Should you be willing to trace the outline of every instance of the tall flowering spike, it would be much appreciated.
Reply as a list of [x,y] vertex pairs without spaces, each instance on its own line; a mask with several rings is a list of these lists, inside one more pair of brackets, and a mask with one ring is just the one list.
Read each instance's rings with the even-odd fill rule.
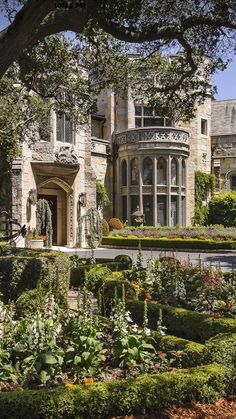
[[139,240],[139,243],[137,257],[137,269],[142,269],[143,267],[143,257],[141,244],[141,240]]
[[118,300],[117,286],[116,288],[115,286],[114,293],[114,302],[115,306],[117,306]]
[[144,303],[144,307],[143,322],[143,329],[145,330],[147,328],[148,324],[148,309],[147,302],[145,299]]
[[98,312],[101,316],[102,314],[102,295],[100,290],[99,290],[97,296],[97,300]]
[[125,285],[123,282],[122,287],[122,301],[125,307],[126,301],[126,296],[125,289]]

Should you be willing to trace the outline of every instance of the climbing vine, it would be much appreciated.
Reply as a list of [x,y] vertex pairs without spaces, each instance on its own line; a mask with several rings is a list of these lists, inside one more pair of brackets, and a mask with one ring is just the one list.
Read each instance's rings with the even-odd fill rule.
[[97,181],[96,184],[96,195],[97,209],[102,209],[110,203],[109,197],[107,191],[105,187],[101,182]]
[[200,171],[196,171],[195,174],[195,209],[194,224],[197,224],[204,225],[206,221],[206,219],[208,212],[208,206],[203,204],[204,201],[207,202],[208,196],[214,192],[215,180],[215,175],[206,173]]
[[91,249],[94,249],[100,242],[101,244],[102,236],[102,222],[99,213],[97,209],[90,209],[82,216],[81,216],[78,222],[78,226],[77,243],[80,248],[82,245],[82,239],[84,233],[85,237],[85,238],[88,245]]
[[40,199],[37,201],[36,208],[36,234],[39,235],[45,234],[46,236],[46,246],[51,248],[52,244],[52,236],[53,232],[52,223],[52,214],[48,201],[44,199]]

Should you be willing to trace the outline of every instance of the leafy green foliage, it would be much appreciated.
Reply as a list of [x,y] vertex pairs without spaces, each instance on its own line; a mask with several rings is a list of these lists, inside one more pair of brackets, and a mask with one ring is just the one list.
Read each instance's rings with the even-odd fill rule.
[[87,282],[87,286],[91,291],[95,291],[96,292],[102,285],[106,277],[107,276],[111,274],[111,270],[107,267],[98,265],[94,267],[88,272]]
[[5,419],[19,419],[19,417],[28,417],[36,419],[49,416],[54,419],[62,419],[69,415],[102,419],[116,415],[125,415],[136,414],[142,415],[144,411],[148,413],[158,412],[177,404],[181,406],[186,404],[186,401],[211,402],[224,395],[227,388],[227,369],[217,365],[209,365],[188,369],[180,372],[176,371],[140,377],[134,380],[125,380],[113,382],[97,383],[85,386],[75,386],[71,390],[63,388],[37,391],[32,390],[20,392],[0,392],[0,416]]
[[[184,309],[148,302],[148,318],[151,329],[155,330],[159,314],[159,310],[161,307],[163,314],[163,320],[168,332],[169,333],[179,337],[201,343],[214,336],[220,333],[236,333],[236,323],[235,319],[215,318],[206,314],[199,313]],[[130,311],[133,319],[138,325],[142,325],[143,317],[143,311],[144,303],[140,301],[127,302],[127,307]]]
[[105,187],[101,182],[97,181],[96,184],[96,196],[97,208],[100,209],[104,210],[104,207],[108,206],[110,203],[109,197],[107,191]]
[[70,274],[70,261],[68,255],[62,252],[29,250],[30,249],[13,249],[10,255],[0,256],[0,288],[2,295],[3,301],[16,300],[24,291],[38,287],[49,289],[53,294],[58,302],[67,307],[67,296],[69,288]]
[[209,203],[209,212],[207,220],[208,224],[216,223],[220,223],[224,225],[224,227],[236,226],[236,192],[227,192],[214,196]]
[[16,300],[15,305],[16,316],[19,317],[23,317],[31,315],[33,315],[38,308],[40,307],[42,308],[44,304],[47,290],[40,287],[38,288],[32,289],[24,292],[20,295],[18,299]]
[[[210,194],[213,192],[215,183],[215,177],[214,175],[198,171],[196,171],[195,174],[195,213],[194,220],[195,224],[204,225],[207,219],[208,210],[207,205],[203,205],[203,201],[206,203],[208,199]],[[213,224],[218,224],[216,223],[210,223]]]

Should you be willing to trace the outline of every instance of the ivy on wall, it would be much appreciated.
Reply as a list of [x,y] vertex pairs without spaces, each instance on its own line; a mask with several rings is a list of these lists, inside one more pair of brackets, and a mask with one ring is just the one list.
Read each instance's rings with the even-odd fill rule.
[[101,182],[97,181],[96,184],[96,195],[97,209],[104,209],[104,207],[108,206],[110,203],[109,197],[107,191],[105,187]]
[[215,182],[215,175],[206,173],[200,171],[196,171],[195,174],[195,207],[194,224],[204,225],[205,224],[208,212],[208,206],[206,205],[209,195],[213,193],[214,192]]

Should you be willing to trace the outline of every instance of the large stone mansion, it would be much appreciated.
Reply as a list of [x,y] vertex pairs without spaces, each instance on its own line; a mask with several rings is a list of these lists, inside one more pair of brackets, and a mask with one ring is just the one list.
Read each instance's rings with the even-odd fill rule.
[[44,198],[50,201],[53,218],[53,244],[75,246],[77,239],[78,220],[88,209],[96,207],[96,179],[106,185],[111,199],[108,217],[114,216],[131,223],[131,215],[138,207],[145,215],[146,225],[191,225],[194,212],[194,176],[196,169],[208,173],[212,171],[216,174],[218,190],[227,189],[236,189],[236,100],[212,101],[210,97],[197,110],[195,118],[188,124],[181,124],[174,126],[170,120],[158,116],[149,108],[129,98],[123,99],[108,90],[98,98],[98,112],[91,116],[91,124],[85,125],[75,132],[64,114],[51,113],[50,122],[52,128],[50,138],[39,141],[29,146],[27,142],[23,142],[21,156],[15,159],[13,165],[12,190],[12,217],[31,228],[35,227],[35,207],[32,203],[31,195],[37,193],[37,198]]

